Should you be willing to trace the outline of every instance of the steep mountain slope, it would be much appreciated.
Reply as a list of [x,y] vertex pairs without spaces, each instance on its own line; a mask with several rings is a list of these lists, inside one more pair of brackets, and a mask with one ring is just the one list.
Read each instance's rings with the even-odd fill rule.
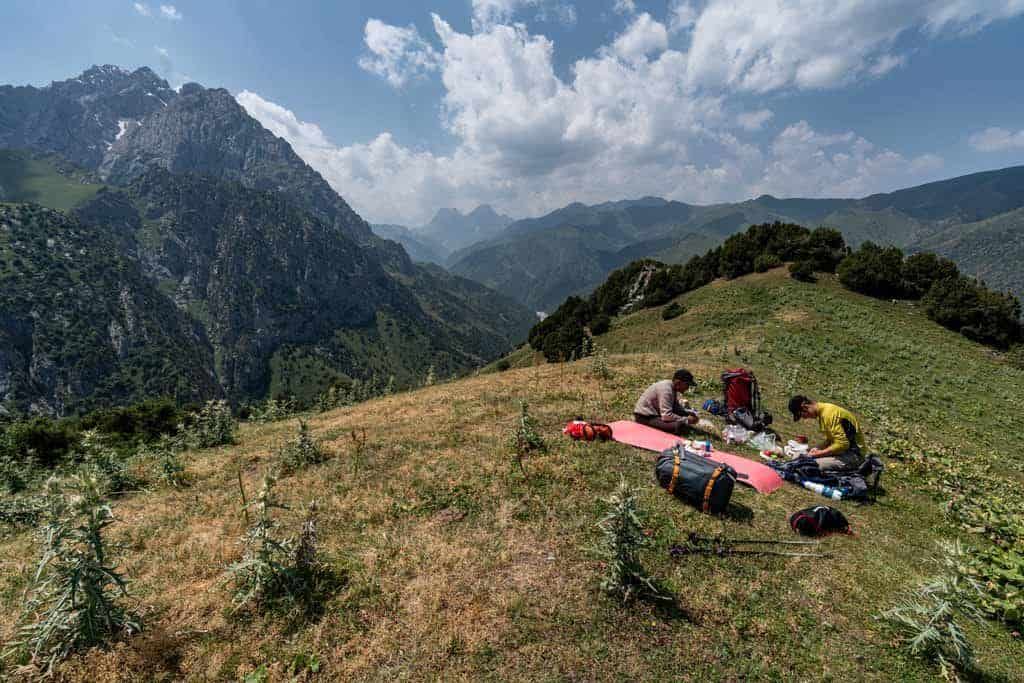
[[[126,193],[106,192],[80,208],[78,214],[96,223],[132,231],[138,257],[148,275],[184,310],[202,324],[215,351],[215,372],[227,396],[237,399],[263,395],[271,385],[289,391],[292,384],[274,374],[281,366],[272,362],[279,352],[321,368],[323,388],[344,377],[366,378],[370,373],[393,374],[401,386],[416,381],[429,363],[446,375],[473,367],[503,352],[531,322],[529,314],[479,286],[408,265],[409,275],[397,275],[344,234],[297,206],[286,194],[251,190],[231,181],[218,181],[192,174],[175,174],[153,167],[126,187]],[[398,325],[399,334],[380,335],[378,328],[386,320]],[[446,301],[446,315],[434,315],[435,301]],[[414,347],[403,340],[420,339]],[[475,300],[464,291],[471,287]]]
[[940,232],[923,237],[910,244],[909,249],[916,251],[933,251],[954,260],[964,271],[974,274],[992,287],[1013,292],[1020,296],[1024,293],[1024,209],[1017,209],[985,220],[972,223],[956,224]]
[[[1000,500],[1019,499],[1021,416],[1003,405],[1024,381],[1024,372],[988,350],[930,322],[915,308],[850,294],[825,277],[816,285],[797,283],[778,271],[715,284],[684,296],[685,314],[666,323],[655,308],[618,319],[599,342],[610,351],[611,379],[593,377],[590,362],[537,365],[525,349],[511,358],[519,366],[308,417],[311,431],[336,458],[281,479],[275,491],[291,509],[275,511],[281,537],[298,532],[304,504],[317,499],[320,557],[346,578],[323,602],[322,616],[307,620],[274,614],[251,618],[231,614],[220,568],[238,559],[246,522],[237,509],[239,478],[250,493],[274,465],[273,451],[296,431],[294,421],[243,426],[237,446],[187,454],[193,487],[126,494],[115,501],[110,538],[125,542],[120,564],[147,619],[145,632],[111,648],[92,650],[63,664],[57,678],[72,681],[238,679],[259,669],[273,677],[314,660],[325,680],[645,680],[932,681],[937,670],[895,648],[893,634],[876,615],[903,599],[906,591],[938,570],[936,541],[959,538],[968,546],[986,547],[976,528],[964,528],[946,507],[950,495],[930,486],[927,473],[947,463],[982,466],[1006,485]],[[653,456],[616,443],[573,443],[559,431],[576,414],[604,421],[628,417],[639,391],[681,366],[691,367],[702,384],[692,403],[719,396],[717,373],[740,364],[755,370],[783,438],[815,433],[815,425],[784,420],[786,399],[794,391],[839,401],[862,416],[870,447],[893,453],[875,506],[829,501],[849,518],[857,534],[822,538],[814,559],[725,555],[671,557],[668,550],[692,533],[734,539],[793,540],[787,516],[825,499],[790,484],[766,497],[738,485],[725,516],[705,516],[667,495],[652,481]],[[607,563],[598,553],[606,499],[622,478],[635,487],[648,543],[639,560],[679,605],[610,599],[599,588]],[[29,567],[37,552],[35,532],[27,529],[0,539],[0,555],[13,570],[0,573],[0,640],[13,634]],[[1024,642],[1002,624],[969,625],[982,681],[1021,680]],[[526,458],[527,478],[510,467],[504,441],[520,415],[520,401],[526,402],[549,449]],[[354,468],[353,430],[366,430],[365,467]],[[400,476],[379,476],[398,463]]]
[[176,93],[149,68],[143,67],[131,72],[116,66],[107,65],[92,67],[76,78],[53,83],[45,87],[0,85],[0,147],[30,149],[55,153],[80,166],[93,169],[99,166],[107,150],[127,128],[143,118],[161,109],[176,98]]
[[214,372],[213,350],[201,329],[162,294],[132,260],[120,255],[114,240],[101,229],[88,228],[65,214],[34,205],[0,205],[0,403],[17,412],[28,410],[62,415],[92,408],[158,396],[171,396],[184,403],[220,395]]
[[[479,366],[523,339],[535,317],[511,300],[474,284],[414,264],[399,244],[374,236],[366,222],[284,142],[252,119],[227,91],[188,84],[176,94],[146,68],[132,73],[106,66],[46,89],[6,88],[0,91],[0,146],[27,144],[35,153],[97,148],[103,153],[79,155],[79,160],[108,182],[109,191],[83,186],[80,194],[68,192],[62,208],[73,206],[79,219],[105,233],[119,256],[137,262],[145,274],[207,333],[215,356],[214,371],[221,390],[234,401],[259,397],[272,386],[288,391],[301,383],[304,398],[317,387],[283,376],[297,364],[316,375],[321,388],[346,378],[394,375],[399,386],[421,381],[430,365],[443,377]],[[12,198],[58,202],[66,184],[56,183],[31,196],[33,166],[11,162],[25,153],[5,151],[0,184],[13,187]],[[65,145],[52,143],[51,121],[31,107],[93,115],[97,127],[70,125]],[[76,170],[66,177],[91,177]]]
[[226,89],[206,89],[193,82],[182,87],[178,96],[166,107],[153,113],[140,125],[131,128],[107,150],[99,170],[100,177],[115,184],[126,184],[156,166],[174,173],[196,173],[237,181],[249,188],[283,192],[359,242],[366,243],[372,240],[370,228],[327,183],[322,177],[298,157],[287,142],[275,136],[250,117]]
[[[489,242],[473,245],[448,258],[452,272],[481,280],[536,309],[541,304],[533,290],[519,287],[520,272],[510,271],[504,264],[531,250],[541,253],[553,250],[570,258],[585,252],[588,247],[627,254],[634,258],[651,257],[673,262],[683,261],[695,252],[689,246],[695,235],[717,241],[752,224],[776,221],[828,226],[840,229],[853,247],[867,240],[904,247],[926,244],[934,235],[953,232],[964,224],[988,219],[1024,206],[1024,166],[994,171],[979,173],[860,199],[781,199],[766,195],[740,203],[698,206],[652,198],[593,205],[573,204],[541,217],[516,221]],[[574,268],[568,262],[548,258],[530,272],[538,280],[565,278],[562,291],[585,291],[604,277],[595,278],[593,270],[563,277],[563,273]],[[965,271],[979,274],[1001,269],[998,261],[990,264],[991,257],[981,256],[962,265]],[[569,229],[576,230],[577,244],[568,247]],[[984,254],[986,249],[973,248],[975,253]],[[975,239],[991,233],[980,231]],[[1002,223],[1008,230],[1013,221]],[[1002,280],[1010,287],[1010,278]],[[987,251],[994,254],[994,244]]]

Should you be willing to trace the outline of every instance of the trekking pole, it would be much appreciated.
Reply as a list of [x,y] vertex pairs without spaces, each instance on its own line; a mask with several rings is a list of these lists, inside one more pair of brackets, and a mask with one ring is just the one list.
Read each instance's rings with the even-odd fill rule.
[[792,545],[817,545],[818,541],[806,540],[786,540],[764,539],[732,539],[709,537],[704,537],[692,532],[688,538],[689,542],[694,544],[709,543],[719,543],[732,545],[749,544],[769,544]]

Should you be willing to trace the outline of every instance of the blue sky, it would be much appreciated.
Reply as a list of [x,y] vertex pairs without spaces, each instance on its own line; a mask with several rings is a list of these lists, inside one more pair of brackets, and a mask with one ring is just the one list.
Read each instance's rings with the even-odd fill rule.
[[0,83],[41,85],[75,75],[94,63],[152,67],[176,86],[187,79],[230,89],[256,118],[289,141],[355,208],[372,221],[420,224],[442,205],[468,209],[485,201],[514,216],[533,215],[570,203],[655,195],[699,203],[742,199],[766,192],[782,196],[857,196],[1024,161],[1024,0],[803,0],[484,0],[300,2],[9,1],[0,4],[0,26],[15,27],[0,45]]

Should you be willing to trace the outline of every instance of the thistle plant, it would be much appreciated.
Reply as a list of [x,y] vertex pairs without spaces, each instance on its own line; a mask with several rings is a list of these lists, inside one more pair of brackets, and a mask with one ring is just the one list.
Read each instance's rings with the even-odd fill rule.
[[606,569],[601,581],[601,589],[609,595],[618,598],[625,603],[638,596],[667,599],[655,586],[653,579],[649,577],[640,560],[640,553],[649,543],[644,533],[640,510],[635,491],[623,478],[615,491],[606,501],[609,506],[608,512],[598,525],[603,534],[599,552],[606,562]]
[[273,397],[268,399],[261,404],[254,406],[250,416],[250,421],[258,423],[267,423],[281,420],[286,418],[295,412],[295,403],[291,398],[279,399]]
[[592,353],[590,357],[590,375],[601,380],[607,380],[613,378],[613,372],[609,364],[607,350],[602,346],[594,344]]
[[525,477],[527,475],[524,463],[524,458],[531,453],[546,451],[547,447],[546,443],[538,431],[535,420],[529,413],[527,402],[520,402],[521,411],[509,440],[513,455],[513,461],[519,468]]
[[193,448],[206,448],[234,443],[234,435],[236,427],[236,421],[227,402],[222,400],[216,401],[206,401],[200,412],[193,414],[193,422],[187,433],[186,438],[189,446]]
[[104,539],[105,529],[115,521],[111,509],[104,498],[102,482],[94,473],[84,472],[72,479],[66,492],[51,508],[51,519],[41,530],[42,553],[25,606],[22,625],[7,656],[26,656],[33,663],[49,672],[59,662],[74,652],[105,643],[118,636],[136,634],[141,628],[139,620],[125,609],[122,603],[127,596],[127,582],[110,556],[113,549]]
[[289,509],[274,495],[273,487],[277,480],[269,473],[264,479],[262,487],[254,500],[246,506],[253,514],[253,521],[241,542],[244,547],[243,558],[228,568],[229,579],[234,583],[233,604],[236,612],[251,604],[260,609],[281,598],[292,595],[294,583],[292,567],[294,542],[290,539],[277,537],[278,523],[273,516],[273,511]]
[[279,456],[279,461],[282,472],[287,473],[295,472],[311,465],[322,463],[327,459],[327,454],[316,442],[311,435],[307,422],[300,420],[298,435],[281,449]]
[[943,572],[915,589],[901,604],[881,614],[880,618],[892,625],[904,646],[911,654],[935,663],[946,680],[962,681],[962,675],[973,671],[974,649],[961,624],[961,620],[982,621],[983,614],[976,604],[983,589],[977,581],[962,571],[968,556],[959,541],[940,544],[943,552]]
[[127,464],[113,449],[103,443],[102,438],[96,430],[90,430],[83,433],[81,445],[81,458],[86,468],[95,474],[103,493],[111,494],[126,492],[136,487],[138,483],[135,478],[130,475]]

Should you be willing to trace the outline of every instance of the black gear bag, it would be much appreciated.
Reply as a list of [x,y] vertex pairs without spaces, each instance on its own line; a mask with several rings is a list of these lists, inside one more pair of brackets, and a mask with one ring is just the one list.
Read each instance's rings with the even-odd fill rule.
[[735,470],[729,466],[699,455],[687,452],[680,444],[661,453],[658,457],[655,467],[655,476],[660,486],[678,498],[685,501],[705,513],[718,514],[724,511],[730,500],[737,476]]

